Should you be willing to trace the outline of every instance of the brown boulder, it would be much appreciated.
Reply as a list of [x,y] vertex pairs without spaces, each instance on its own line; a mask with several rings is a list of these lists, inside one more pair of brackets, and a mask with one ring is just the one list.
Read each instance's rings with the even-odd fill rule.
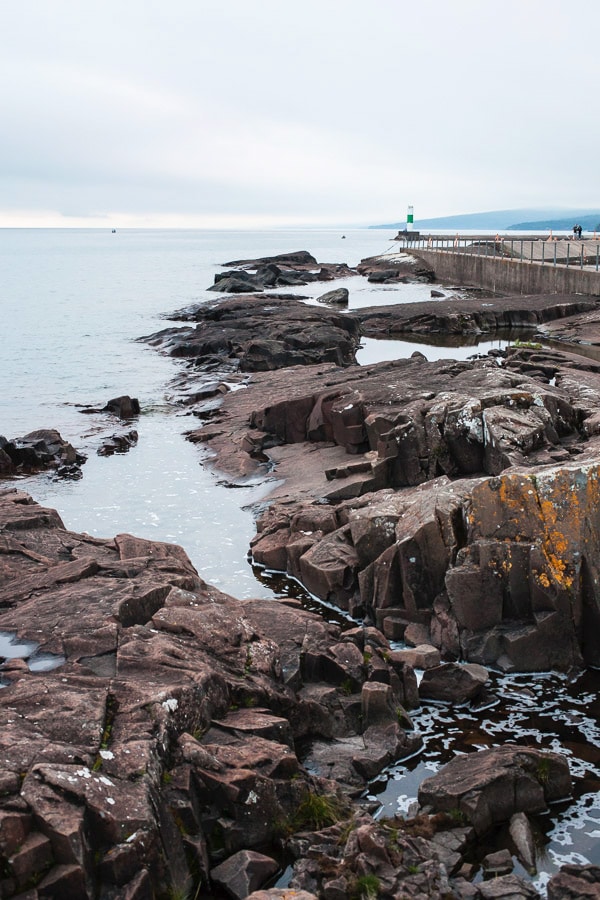
[[419,803],[436,811],[460,810],[481,835],[494,825],[509,820],[516,812],[537,813],[545,811],[549,803],[571,795],[571,781],[568,765],[564,757],[554,753],[545,753],[536,749],[506,744],[498,748],[457,756],[435,775],[423,781],[419,788]]
[[109,400],[105,405],[102,410],[116,416],[121,419],[130,419],[139,415],[140,411],[140,406],[138,400],[127,395],[123,395]]
[[211,870],[210,876],[215,885],[221,887],[235,900],[244,900],[254,891],[269,878],[277,872],[279,865],[276,861],[269,857],[257,852],[244,850],[235,854]]
[[449,702],[455,704],[463,704],[476,698],[482,691],[489,677],[487,670],[482,666],[475,664],[468,664],[445,663],[426,669],[419,685],[419,694],[421,698]]

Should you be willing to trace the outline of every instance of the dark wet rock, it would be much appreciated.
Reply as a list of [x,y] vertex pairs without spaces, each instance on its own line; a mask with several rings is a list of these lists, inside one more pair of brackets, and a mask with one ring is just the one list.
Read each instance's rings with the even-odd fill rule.
[[255,268],[261,266],[270,265],[274,264],[280,266],[317,266],[317,260],[307,251],[296,251],[268,257],[230,261],[224,264],[226,266],[246,267]]
[[600,867],[593,865],[578,865],[570,864],[562,867],[559,873],[553,875],[548,883],[548,900],[597,900],[600,896]]
[[116,416],[121,419],[129,419],[140,415],[140,407],[139,402],[136,398],[132,398],[127,395],[125,395],[109,400],[105,405],[102,410]]
[[215,283],[207,289],[210,291],[224,293],[233,293],[238,294],[259,292],[265,289],[265,283],[259,278],[244,271],[230,271],[215,276]]
[[345,307],[348,305],[349,297],[349,291],[345,288],[339,288],[339,289],[331,291],[319,296],[316,301],[320,303],[329,306],[338,306]]
[[258,372],[300,365],[308,365],[323,361],[346,367],[355,361],[355,353],[359,343],[359,330],[355,319],[338,313],[304,305],[296,299],[264,295],[260,297],[232,298],[215,306],[201,305],[190,314],[191,320],[197,323],[194,328],[187,327],[167,330],[146,338],[148,342],[173,356],[195,358],[201,366],[205,357],[217,355],[224,361],[236,361],[236,367],[242,372]]
[[14,474],[16,470],[13,461],[9,455],[4,449],[4,448],[8,442],[6,438],[0,435],[0,476],[8,476]]
[[0,476],[30,474],[52,468],[59,474],[68,476],[80,472],[80,468],[87,458],[80,453],[54,429],[40,429],[29,433],[22,437],[9,440],[0,436]]
[[355,274],[355,271],[344,264],[318,264],[314,257],[304,250],[298,252],[251,260],[238,260],[224,265],[237,267],[215,275],[215,282],[208,290],[224,293],[234,293],[238,294],[260,292],[268,288],[302,285],[317,281],[324,281]]
[[274,859],[255,851],[244,851],[235,854],[211,870],[211,879],[214,884],[222,888],[235,900],[243,900],[277,872],[279,865]]
[[80,409],[80,413],[89,415],[94,414],[105,413],[123,420],[129,420],[140,415],[140,406],[138,400],[127,395],[122,396],[110,399],[103,407],[83,406]]
[[439,812],[460,811],[480,835],[496,824],[510,820],[516,812],[539,813],[545,811],[550,803],[569,796],[571,791],[571,780],[567,761],[560,754],[543,752],[533,748],[507,744],[490,750],[483,750],[456,757],[433,776],[422,782],[419,788],[419,802],[421,806]]
[[137,430],[131,429],[131,430],[115,433],[108,437],[102,439],[100,446],[97,451],[98,455],[105,456],[109,456],[115,453],[124,453],[137,444],[138,436]]
[[449,702],[455,704],[463,704],[478,697],[481,693],[489,677],[487,670],[482,666],[475,664],[467,664],[445,663],[440,665],[426,669],[419,686],[419,694],[421,698]]

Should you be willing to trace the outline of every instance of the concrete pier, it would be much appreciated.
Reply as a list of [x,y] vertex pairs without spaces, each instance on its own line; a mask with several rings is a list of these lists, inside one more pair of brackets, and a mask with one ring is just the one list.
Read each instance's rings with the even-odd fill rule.
[[403,251],[423,259],[435,272],[438,279],[487,289],[492,291],[528,294],[546,294],[550,293],[583,294],[596,297],[600,296],[600,239],[569,240],[561,238],[556,240],[541,236],[533,236],[509,238],[505,236],[435,236],[431,235],[404,247]]

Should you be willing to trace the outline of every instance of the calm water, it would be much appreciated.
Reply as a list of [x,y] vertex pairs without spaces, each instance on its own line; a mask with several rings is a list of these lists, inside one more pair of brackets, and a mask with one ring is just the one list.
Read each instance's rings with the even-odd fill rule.
[[[104,537],[126,530],[152,539],[181,542],[204,578],[236,596],[271,596],[271,588],[255,578],[245,556],[254,530],[251,515],[239,509],[259,497],[256,489],[227,490],[217,486],[218,477],[202,466],[203,451],[186,443],[181,434],[195,421],[175,412],[165,404],[166,384],[179,371],[178,364],[135,340],[168,325],[160,315],[197,301],[216,299],[208,290],[223,262],[309,248],[319,261],[355,263],[390,246],[386,235],[365,230],[347,233],[345,240],[338,231],[233,232],[126,230],[113,234],[107,230],[0,230],[0,267],[3,376],[11,388],[0,396],[0,434],[12,438],[41,427],[57,427],[63,436],[90,455],[80,482],[67,482],[40,475],[26,483],[36,500],[57,507],[67,527]],[[106,431],[107,417],[82,415],[77,405],[102,406],[109,398],[123,394],[139,397],[143,413],[137,424],[139,444],[127,454],[103,458],[96,455],[99,431]]]
[[[99,230],[0,230],[0,304],[2,328],[2,363],[5,389],[0,398],[0,433],[12,438],[41,427],[54,427],[89,456],[80,481],[66,481],[40,475],[21,484],[40,502],[57,508],[68,528],[108,538],[121,531],[182,544],[204,578],[237,597],[270,596],[296,590],[287,580],[253,572],[246,555],[255,526],[247,506],[261,498],[265,487],[251,484],[228,490],[204,462],[204,451],[185,442],[183,434],[195,420],[173,410],[166,401],[168,381],[179,371],[178,364],[135,340],[168,325],[160,314],[216,296],[206,291],[223,262],[307,248],[321,262],[356,262],[392,248],[391,233],[364,230],[336,231],[231,232],[126,230],[113,234]],[[597,794],[600,783],[598,673],[590,673],[572,684],[556,676],[498,678],[496,687],[503,701],[489,711],[472,712],[430,708],[414,715],[415,724],[425,737],[425,750],[407,765],[395,767],[374,789],[386,812],[402,811],[414,797],[419,781],[455,753],[508,740],[529,741],[568,754],[576,780],[576,804],[553,811],[543,824],[545,857],[540,864],[540,887],[554,868],[564,859],[599,861]],[[139,398],[143,411],[136,425],[140,441],[127,454],[97,457],[98,435],[108,433],[106,416],[80,414],[78,405],[102,406],[111,397],[126,393]],[[365,341],[358,360],[365,364],[422,350],[430,359],[453,356],[461,358],[505,345],[503,340],[455,348],[384,341]],[[428,285],[372,286],[360,277],[342,281],[350,290],[350,308],[429,299]],[[315,300],[324,287],[312,285],[295,290]]]

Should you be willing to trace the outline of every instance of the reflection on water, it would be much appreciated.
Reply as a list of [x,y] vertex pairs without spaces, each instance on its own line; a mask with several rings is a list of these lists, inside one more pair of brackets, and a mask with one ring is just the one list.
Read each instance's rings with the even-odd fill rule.
[[557,350],[591,359],[600,362],[600,346],[553,340],[527,329],[498,329],[492,335],[483,333],[473,334],[411,334],[409,338],[383,339],[362,337],[360,348],[356,354],[357,362],[361,365],[370,365],[380,362],[408,358],[415,352],[421,353],[430,361],[445,359],[465,360],[479,356],[485,356],[491,351],[502,351],[519,341],[526,343],[532,342],[544,349]]
[[282,572],[273,571],[253,563],[252,567],[255,578],[264,585],[272,590],[274,596],[281,599],[289,598],[300,602],[303,609],[318,614],[330,624],[338,625],[342,630],[355,627],[357,622],[341,609],[333,604],[321,600],[309,593],[297,579]]
[[408,358],[415,352],[421,353],[430,361],[446,359],[466,360],[474,356],[485,356],[491,351],[503,351],[512,343],[518,340],[524,341],[531,340],[532,330],[497,330],[491,338],[489,334],[433,334],[421,335],[411,334],[409,339],[389,339],[361,338],[361,346],[357,354],[357,362],[361,365],[370,365],[380,362]]
[[543,338],[543,345],[550,348],[576,354],[596,361],[600,363],[600,347],[593,345],[577,343],[574,344]]

